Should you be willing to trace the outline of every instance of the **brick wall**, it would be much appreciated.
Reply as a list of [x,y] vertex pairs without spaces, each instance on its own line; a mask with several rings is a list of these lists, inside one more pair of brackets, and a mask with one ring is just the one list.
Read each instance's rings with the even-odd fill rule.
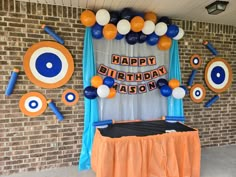
[[[79,22],[79,18],[81,9],[32,3],[18,2],[4,0],[2,5],[2,0],[0,2],[0,101],[0,175],[24,171],[34,171],[48,168],[73,165],[77,164],[81,147],[81,141],[83,129],[83,112],[82,81],[82,56],[84,28]],[[70,51],[74,59],[75,69],[72,78],[66,85],[56,89],[43,89],[36,86],[29,81],[23,70],[23,57],[27,49],[33,44],[40,41],[53,39],[40,28],[44,23],[52,27],[65,41],[65,45]],[[49,108],[39,117],[33,119],[23,115],[19,109],[18,104],[20,97],[30,91],[39,91],[49,99],[53,99],[64,116],[65,120],[61,123],[58,123],[55,116]],[[77,90],[81,96],[78,103],[72,107],[65,106],[61,101],[61,94],[67,88],[72,88]],[[9,78],[10,74],[14,67],[19,67],[21,70],[14,92],[10,97],[5,97],[5,91]]]
[[[182,76],[182,80],[185,85],[187,85],[189,76],[192,70],[189,61],[192,54],[198,54],[203,58],[203,62],[195,78],[194,83],[198,83],[203,84],[206,89],[206,97],[203,103],[199,104],[192,102],[189,96],[184,98],[184,107],[186,118],[186,123],[191,126],[199,129],[200,133],[201,143],[202,146],[219,146],[231,144],[236,144],[236,94],[235,90],[236,86],[235,79],[236,81],[236,35],[235,37],[236,28],[232,26],[189,21],[180,21],[176,20],[175,23],[183,27],[186,33],[183,40],[179,40],[180,57]],[[210,89],[208,89],[204,81],[204,70],[208,62],[214,57],[212,53],[201,44],[204,39],[210,41],[219,53],[218,57],[226,59],[231,66],[233,73],[233,81],[230,89],[220,95],[220,99],[209,108],[204,108],[204,103],[208,101],[211,97],[215,95]]]
[[[25,171],[35,171],[48,168],[73,165],[77,165],[80,150],[83,127],[83,113],[84,115],[82,88],[82,55],[84,27],[80,24],[79,17],[82,10],[77,8],[13,1],[15,0],[2,0],[0,4],[0,103],[0,175],[20,172]],[[75,65],[75,71],[70,81],[63,87],[56,89],[43,89],[36,86],[31,83],[26,76],[23,70],[22,64],[25,51],[33,44],[39,41],[53,39],[40,28],[43,23],[53,27],[56,32],[65,40],[65,45],[70,51],[74,59]],[[234,89],[236,89],[234,82],[232,86],[226,93],[223,93],[219,101],[210,108],[206,109],[202,104],[198,104],[192,103],[188,97],[184,98],[185,112],[187,119],[187,124],[200,130],[201,142],[203,146],[216,146],[236,143],[236,99]],[[183,82],[187,83],[188,78],[191,71],[189,60],[190,56],[194,53],[201,55],[204,60],[203,64],[198,73],[195,82],[203,83],[203,75],[204,67],[208,61],[212,58],[212,54],[201,45],[202,39],[210,40],[218,50],[220,52],[220,56],[227,59],[233,68],[235,77],[236,61],[236,55],[235,51],[236,39],[234,36],[236,31],[235,27],[204,23],[175,20],[175,23],[183,27],[186,33],[184,39],[180,41],[180,48],[181,68],[183,75]],[[42,116],[35,118],[30,118],[22,114],[18,107],[18,103],[21,96],[30,91],[39,91],[47,97],[53,99],[66,119],[62,123],[58,123],[52,111],[48,108]],[[78,90],[80,97],[79,103],[76,106],[70,107],[65,106],[60,100],[61,93],[67,88],[72,88]],[[5,97],[5,91],[11,71],[15,67],[19,67],[21,70],[14,93],[9,97]],[[206,101],[214,94],[208,88]]]

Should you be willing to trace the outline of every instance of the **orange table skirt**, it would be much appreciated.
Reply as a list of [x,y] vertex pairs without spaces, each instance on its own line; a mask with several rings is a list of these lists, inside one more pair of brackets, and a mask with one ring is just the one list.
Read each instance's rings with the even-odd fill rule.
[[118,138],[103,137],[99,131],[100,130],[96,130],[92,152],[92,156],[91,160],[92,168],[96,173],[96,177],[200,177],[200,143],[198,131],[180,132],[167,133],[158,135],[153,135],[141,137],[133,136],[129,136]]

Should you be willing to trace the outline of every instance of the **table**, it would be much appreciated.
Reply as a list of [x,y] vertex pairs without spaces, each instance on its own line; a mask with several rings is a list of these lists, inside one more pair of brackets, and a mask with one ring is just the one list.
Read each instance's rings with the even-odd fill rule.
[[[96,173],[96,177],[200,177],[200,142],[198,132],[197,130],[180,123],[169,123],[162,120],[158,120],[156,121],[130,122],[128,123],[119,123],[111,125],[104,129],[97,129],[95,134],[91,160],[92,168]],[[177,132],[166,133],[166,130],[174,130]]]

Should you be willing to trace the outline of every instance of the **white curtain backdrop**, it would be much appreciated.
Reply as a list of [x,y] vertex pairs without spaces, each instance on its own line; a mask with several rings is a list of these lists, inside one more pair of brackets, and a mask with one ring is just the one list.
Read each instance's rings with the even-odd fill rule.
[[[165,51],[160,51],[155,44],[155,46],[150,46],[145,43],[141,44],[130,45],[123,39],[119,41],[117,40],[113,40],[109,41],[104,39],[98,39],[100,40],[93,39],[94,45],[95,59],[97,64],[97,68],[102,64],[118,71],[130,72],[133,73],[149,71],[155,69],[156,69],[160,66],[164,65],[168,73],[169,69],[169,50]],[[109,99],[103,99],[99,98],[99,114],[100,120],[106,120],[110,119],[117,120],[148,120],[160,118],[162,116],[167,115],[167,99],[160,95],[159,88],[151,91],[147,90],[146,93],[130,95],[117,93],[115,98]],[[156,65],[140,67],[128,66],[115,65],[111,63],[112,58],[112,54],[114,54],[131,57],[141,57],[156,56]],[[115,80],[118,83],[129,85],[137,85],[141,83],[133,82],[122,82]],[[167,78],[167,74],[152,80],[156,81],[161,78]],[[143,83],[147,83],[147,81],[143,81]]]

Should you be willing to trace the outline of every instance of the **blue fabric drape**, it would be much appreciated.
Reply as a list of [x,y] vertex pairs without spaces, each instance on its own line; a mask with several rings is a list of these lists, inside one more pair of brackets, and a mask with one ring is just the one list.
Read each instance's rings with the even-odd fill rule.
[[[92,99],[92,100],[85,98],[84,99],[84,129],[82,140],[82,148],[80,156],[79,166],[79,170],[83,170],[90,169],[91,167],[90,160],[93,141],[95,130],[95,129],[92,124],[94,122],[99,120],[98,113],[98,104],[97,99]],[[96,65],[94,57],[94,51],[92,37],[91,28],[86,28],[84,39],[83,58],[83,87],[86,88],[86,87],[91,85],[90,82],[91,78],[96,74]]]
[[[169,80],[174,79],[174,78],[178,80],[179,80],[180,83],[182,83],[181,78],[181,74],[179,56],[179,52],[178,41],[174,40],[172,40],[172,45],[170,50],[169,73]],[[176,99],[171,96],[169,97],[168,98],[168,116],[184,116],[183,107],[183,100],[181,99]]]

